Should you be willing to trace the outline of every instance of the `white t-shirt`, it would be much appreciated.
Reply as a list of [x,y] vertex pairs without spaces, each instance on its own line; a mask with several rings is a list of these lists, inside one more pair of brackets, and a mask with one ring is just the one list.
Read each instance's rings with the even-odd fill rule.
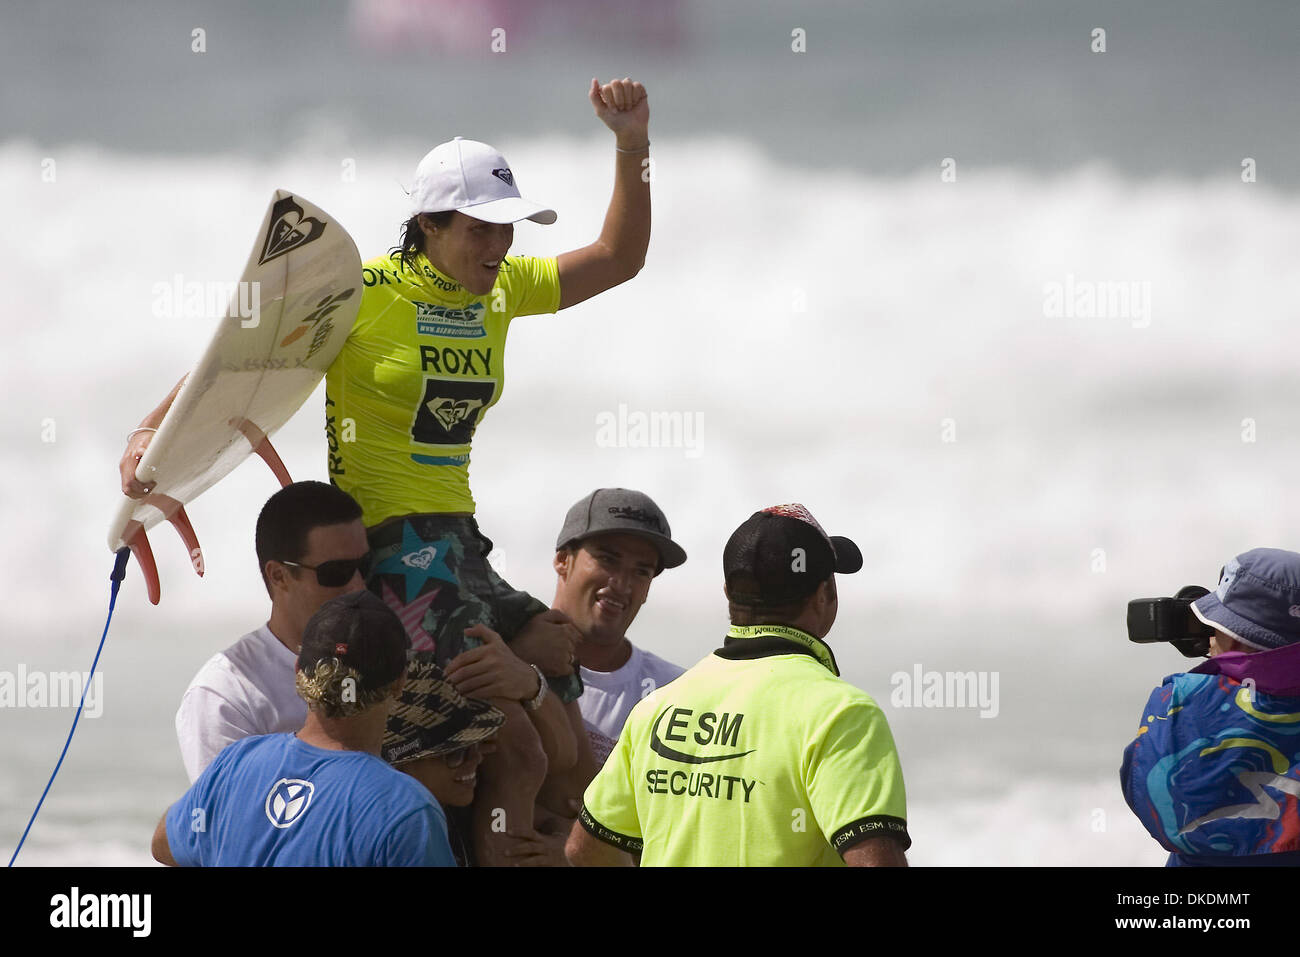
[[686,670],[632,645],[631,657],[622,667],[613,672],[599,672],[579,667],[584,691],[578,700],[595,761],[602,765],[612,749],[631,710],[643,697],[678,677]]
[[182,757],[192,783],[225,746],[244,737],[281,732],[296,732],[304,725],[308,708],[295,689],[296,656],[263,625],[213,657],[199,670],[184,694],[175,721]]

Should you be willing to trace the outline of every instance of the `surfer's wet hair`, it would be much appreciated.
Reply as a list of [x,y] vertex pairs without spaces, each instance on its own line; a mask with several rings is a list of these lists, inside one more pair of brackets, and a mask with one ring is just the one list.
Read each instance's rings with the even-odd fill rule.
[[436,228],[445,228],[450,225],[454,216],[454,210],[419,214],[409,219],[402,225],[400,245],[390,251],[390,255],[396,254],[408,268],[415,268],[416,260],[424,251],[425,238],[418,221],[420,215],[426,216]]
[[268,561],[299,562],[306,556],[308,535],[314,528],[352,522],[362,517],[362,508],[350,495],[333,485],[318,481],[302,481],[285,486],[270,497],[261,510],[256,524],[255,545],[261,576],[270,596],[271,589],[265,573]]

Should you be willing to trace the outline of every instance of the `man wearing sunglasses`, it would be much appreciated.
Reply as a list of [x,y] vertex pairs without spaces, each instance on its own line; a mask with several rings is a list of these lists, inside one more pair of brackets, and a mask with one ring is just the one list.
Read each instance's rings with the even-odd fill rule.
[[307,716],[307,706],[295,690],[294,671],[305,625],[326,600],[363,588],[369,565],[369,550],[360,506],[346,493],[326,483],[309,481],[289,484],[270,497],[258,517],[255,538],[260,571],[271,600],[270,620],[209,660],[190,683],[176,716],[176,729],[186,770],[192,783],[223,748],[234,741],[253,735],[298,731]]

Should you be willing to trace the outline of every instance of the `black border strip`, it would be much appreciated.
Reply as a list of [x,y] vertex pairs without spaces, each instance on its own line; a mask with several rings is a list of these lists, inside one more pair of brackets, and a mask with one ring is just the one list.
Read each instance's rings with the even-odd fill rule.
[[719,657],[730,660],[751,660],[770,656],[794,653],[802,654],[816,660],[816,656],[811,649],[796,642],[774,636],[765,636],[756,638],[726,638],[723,647],[715,650],[713,654]]
[[601,824],[592,817],[584,804],[581,809],[578,818],[584,829],[594,837],[619,849],[630,854],[641,854],[643,849],[643,841],[611,830]]
[[858,819],[837,830],[831,838],[831,845],[842,856],[847,849],[866,840],[883,836],[891,837],[898,840],[905,852],[910,846],[912,842],[907,832],[905,819],[887,815],[875,815]]

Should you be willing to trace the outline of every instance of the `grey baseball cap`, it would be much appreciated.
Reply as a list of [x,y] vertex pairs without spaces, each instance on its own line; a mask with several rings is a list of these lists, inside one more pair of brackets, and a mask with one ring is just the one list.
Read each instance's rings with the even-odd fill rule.
[[596,490],[572,506],[568,511],[556,544],[557,551],[597,534],[616,533],[635,535],[649,540],[656,548],[660,557],[661,569],[677,567],[686,561],[686,554],[680,546],[671,540],[671,530],[663,512],[650,497],[639,491],[617,488]]

